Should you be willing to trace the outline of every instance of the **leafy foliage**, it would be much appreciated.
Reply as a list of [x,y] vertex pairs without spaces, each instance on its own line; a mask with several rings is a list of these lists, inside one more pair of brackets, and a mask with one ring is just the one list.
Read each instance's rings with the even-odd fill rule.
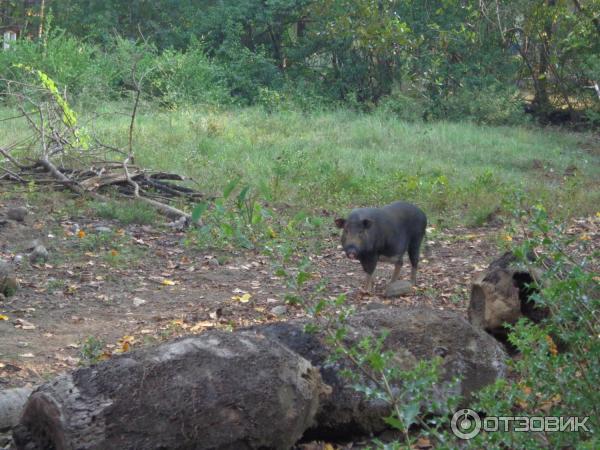
[[[550,318],[538,325],[523,320],[513,327],[509,336],[511,342],[522,354],[512,365],[517,383],[502,381],[482,392],[476,407],[487,415],[504,416],[537,416],[590,417],[586,425],[592,432],[566,433],[546,433],[543,438],[549,448],[575,447],[580,448],[596,448],[599,444],[597,432],[600,427],[598,407],[600,396],[596,387],[600,381],[600,323],[597,317],[600,306],[600,287],[594,267],[598,260],[599,251],[591,248],[587,235],[570,236],[565,224],[551,219],[544,208],[538,205],[529,210],[518,208],[515,212],[515,225],[522,226],[523,242],[513,249],[525,265],[531,266],[532,262],[525,256],[534,254],[544,267],[543,278],[534,280],[535,295],[531,296],[537,307],[546,307],[552,312]],[[534,433],[482,433],[472,444],[476,447],[496,448],[505,447],[524,449],[539,445],[539,436]]]
[[[43,34],[37,42],[23,39],[0,56],[0,74],[9,79],[6,67],[19,62],[43,71],[78,96],[119,96],[128,83],[132,60],[152,71],[145,92],[171,106],[195,102],[225,104],[232,102],[264,105],[268,110],[289,106],[290,102],[315,106],[313,101],[304,99],[304,91],[320,106],[344,103],[361,110],[370,110],[380,104],[403,103],[401,117],[425,119],[464,119],[493,124],[511,124],[522,120],[524,97],[531,93],[532,111],[552,121],[562,114],[595,125],[600,106],[595,89],[600,61],[600,7],[595,0],[478,1],[434,0],[351,1],[347,0],[208,1],[179,1],[83,2],[79,0],[54,0]],[[24,22],[33,12],[12,5],[8,14]]]

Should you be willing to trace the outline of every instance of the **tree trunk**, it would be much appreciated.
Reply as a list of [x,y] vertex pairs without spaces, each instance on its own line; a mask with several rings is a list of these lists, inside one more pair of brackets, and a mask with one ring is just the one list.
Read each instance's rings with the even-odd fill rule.
[[527,317],[536,322],[548,316],[548,310],[537,308],[530,298],[536,289],[530,285],[541,278],[541,272],[536,269],[527,270],[520,268],[514,264],[516,259],[511,252],[506,252],[502,257],[490,264],[487,271],[481,274],[473,281],[468,312],[469,320],[473,326],[483,329],[502,341],[505,341],[508,333],[505,324],[513,324],[523,317]]
[[[550,49],[550,44],[553,32],[553,20],[547,17],[540,38],[541,41],[538,46],[539,62],[536,76],[537,78],[537,83],[534,83],[535,88],[535,96],[533,102],[535,108],[538,114],[547,115],[551,109],[551,105],[548,90],[548,85]],[[546,0],[546,5],[549,9],[555,6],[557,0]]]
[[29,398],[19,424],[13,432],[17,449],[94,450],[121,449],[231,449],[290,448],[312,424],[319,405],[319,395],[329,390],[322,382],[319,371],[307,361],[282,345],[249,331],[234,333],[212,331],[204,334],[129,353],[93,366],[62,375],[38,388]]
[[32,390],[31,388],[24,387],[22,388],[9,389],[0,391],[0,431],[8,430],[15,426],[18,422],[24,405]]

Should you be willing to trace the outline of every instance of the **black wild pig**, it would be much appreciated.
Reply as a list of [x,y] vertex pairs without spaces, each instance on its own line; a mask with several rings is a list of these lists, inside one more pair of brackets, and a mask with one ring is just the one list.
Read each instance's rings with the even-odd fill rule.
[[352,211],[346,219],[335,219],[336,227],[343,229],[342,238],[342,246],[347,256],[352,259],[358,259],[367,275],[366,282],[366,290],[371,292],[373,285],[373,274],[379,260],[396,264],[390,283],[397,280],[403,261],[403,255],[407,250],[412,267],[411,276],[411,283],[415,286],[419,257],[420,246],[426,231],[427,219],[423,211],[411,204],[403,202],[395,202],[380,208],[359,208]]

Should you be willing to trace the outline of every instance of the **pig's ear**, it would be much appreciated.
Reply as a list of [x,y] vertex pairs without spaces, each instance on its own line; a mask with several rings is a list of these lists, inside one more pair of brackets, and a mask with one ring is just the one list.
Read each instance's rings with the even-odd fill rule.
[[363,219],[362,222],[363,226],[365,229],[369,229],[372,225],[373,224],[373,220],[369,219]]
[[340,229],[344,228],[346,221],[346,220],[342,218],[337,218],[339,219],[335,219],[335,223],[336,227],[340,228]]

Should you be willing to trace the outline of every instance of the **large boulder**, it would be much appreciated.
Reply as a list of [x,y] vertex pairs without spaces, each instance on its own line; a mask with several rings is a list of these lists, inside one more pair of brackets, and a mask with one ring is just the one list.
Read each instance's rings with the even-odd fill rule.
[[[438,387],[436,400],[457,394],[468,397],[483,387],[505,376],[506,369],[505,362],[507,356],[500,344],[486,333],[473,327],[457,312],[409,306],[384,308],[368,311],[352,316],[348,322],[348,345],[356,344],[366,336],[377,336],[385,330],[389,333],[384,343],[384,349],[395,352],[395,362],[402,368],[411,369],[418,360],[431,359],[437,356],[442,358],[442,381]],[[367,434],[382,430],[386,426],[382,419],[389,414],[389,407],[382,401],[369,400],[351,387],[349,381],[340,375],[341,368],[353,368],[345,362],[327,363],[330,352],[323,335],[304,332],[304,322],[299,321],[261,326],[260,331],[284,344],[320,368],[324,381],[333,388],[332,395],[322,402],[317,417],[316,433],[334,434]],[[461,379],[457,385],[450,382],[456,377]]]
[[97,365],[62,375],[36,389],[27,401],[19,424],[13,432],[17,449],[95,450],[118,449],[286,449],[291,447],[314,422],[321,395],[330,390],[322,383],[319,371],[306,360],[282,345],[250,331],[233,333],[211,331],[204,334],[128,353]]

